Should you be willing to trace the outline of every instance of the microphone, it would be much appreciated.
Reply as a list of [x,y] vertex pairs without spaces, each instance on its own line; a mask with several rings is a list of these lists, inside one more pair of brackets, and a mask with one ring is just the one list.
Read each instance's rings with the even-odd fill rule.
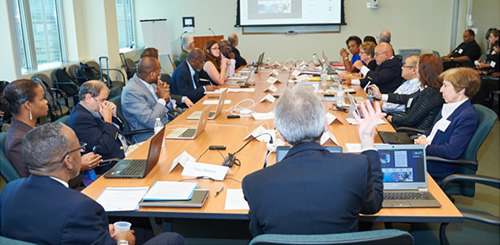
[[213,36],[216,36],[215,32],[209,27],[208,29],[212,32]]
[[182,38],[182,36],[186,33],[188,32],[186,31],[182,32],[182,33],[179,37],[181,40]]
[[270,137],[269,144],[273,144],[273,136],[269,133],[265,132],[261,134],[256,136],[244,144],[240,149],[233,153],[228,153],[228,155],[224,160],[222,164],[222,166],[232,167],[233,164],[240,166],[240,160],[236,158],[236,156],[235,155],[241,151],[243,149],[251,142],[259,137],[263,135],[269,135]]

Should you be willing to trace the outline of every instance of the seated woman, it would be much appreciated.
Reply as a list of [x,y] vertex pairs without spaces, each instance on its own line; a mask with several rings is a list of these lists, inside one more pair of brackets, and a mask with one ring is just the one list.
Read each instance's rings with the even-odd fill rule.
[[360,49],[361,39],[357,36],[351,36],[346,40],[346,44],[348,48],[352,55],[352,59],[350,61],[349,58],[349,54],[345,48],[340,49],[340,54],[343,58],[343,62],[345,67],[345,70],[349,72],[353,72],[357,70],[356,69],[353,65],[356,61],[360,60]]
[[[5,149],[7,158],[13,165],[20,177],[28,177],[30,174],[21,152],[22,146],[22,140],[25,134],[36,126],[37,119],[48,115],[48,102],[44,98],[44,91],[42,87],[33,81],[24,79],[14,81],[7,85],[4,91],[4,102],[7,106],[8,110],[12,113],[11,126],[9,127],[5,143]],[[88,171],[98,166],[101,161],[101,156],[91,152],[82,156],[82,162],[81,171]],[[70,187],[78,189],[83,188],[81,179],[81,175],[70,181]]]
[[[376,45],[372,42],[363,42],[360,46],[360,60],[355,61],[353,65],[355,67],[359,70],[364,65],[365,65],[371,70],[375,70],[377,66],[374,56],[375,50]],[[342,82],[343,80],[346,84],[350,84],[351,79],[361,79],[363,76],[361,72],[358,73],[340,72],[339,75],[341,79]]]
[[[421,144],[426,145],[426,154],[451,159],[456,159],[461,156],[464,151],[467,144],[476,130],[478,123],[478,115],[474,107],[470,102],[470,98],[478,91],[481,81],[479,76],[474,69],[461,67],[447,70],[439,77],[444,80],[440,91],[445,102],[441,111],[441,116],[434,126],[426,131],[424,135],[415,140],[415,144]],[[427,161],[428,171],[433,178],[439,181],[456,172],[458,165],[440,163]]]
[[496,67],[497,68],[497,70],[500,65],[496,61],[496,56],[498,56],[498,51],[497,53],[494,49],[495,43],[496,42],[500,40],[500,30],[493,30],[492,32],[491,30],[488,40],[490,45],[490,49],[488,50],[486,54],[486,58],[484,61],[478,60],[475,63],[476,67],[480,70],[480,74],[490,74],[494,72]]
[[397,104],[402,104],[406,105],[406,113],[389,115],[387,119],[394,127],[405,126],[421,129],[426,129],[432,126],[433,123],[443,104],[443,100],[439,92],[442,82],[439,77],[440,74],[443,70],[443,65],[437,56],[433,54],[422,54],[417,64],[417,75],[421,85],[420,91],[409,95],[401,94],[381,94],[379,88],[375,85],[368,85],[369,91],[373,94],[376,99]]
[[214,83],[217,85],[222,85],[225,81],[229,72],[230,64],[230,60],[226,58],[221,58],[221,53],[218,42],[214,40],[210,40],[205,43],[204,49],[206,57],[206,61],[200,74],[200,83],[203,85],[209,85]]

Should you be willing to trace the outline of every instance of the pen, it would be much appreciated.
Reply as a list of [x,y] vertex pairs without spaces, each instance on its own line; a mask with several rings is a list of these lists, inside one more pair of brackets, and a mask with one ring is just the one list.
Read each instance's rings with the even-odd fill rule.
[[216,192],[214,197],[216,197],[219,193],[223,191],[224,187],[223,186]]

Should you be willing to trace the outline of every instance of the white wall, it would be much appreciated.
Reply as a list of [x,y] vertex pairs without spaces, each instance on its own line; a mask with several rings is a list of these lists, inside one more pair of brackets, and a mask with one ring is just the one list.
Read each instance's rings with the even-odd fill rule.
[[389,0],[379,1],[379,9],[366,9],[366,1],[356,0],[345,1],[345,18],[347,25],[341,27],[341,33],[323,34],[305,34],[289,35],[279,34],[257,35],[242,35],[242,29],[234,27],[236,15],[236,1],[220,0],[203,1],[197,0],[141,0],[135,2],[135,11],[138,46],[143,46],[142,33],[138,20],[145,19],[166,18],[168,23],[168,33],[175,56],[180,52],[180,44],[179,35],[183,32],[182,25],[182,17],[189,16],[195,16],[195,29],[194,36],[212,35],[208,28],[212,28],[216,34],[222,34],[226,36],[234,31],[240,35],[240,52],[249,60],[257,60],[258,54],[263,51],[273,60],[285,60],[291,57],[302,59],[311,59],[313,52],[320,52],[324,50],[331,59],[340,59],[339,50],[345,47],[345,40],[351,35],[357,35],[362,38],[366,35],[376,36],[381,29],[389,29],[392,33],[392,42],[396,51],[400,49],[417,48],[428,50],[436,50],[443,54],[447,54],[450,50],[451,23],[453,0],[418,0]]
[[477,0],[472,2],[472,13],[473,27],[478,29],[478,33],[476,33],[476,40],[481,47],[483,53],[487,52],[486,51],[486,47],[487,41],[485,38],[486,33],[489,28],[495,28],[500,29],[500,0]]

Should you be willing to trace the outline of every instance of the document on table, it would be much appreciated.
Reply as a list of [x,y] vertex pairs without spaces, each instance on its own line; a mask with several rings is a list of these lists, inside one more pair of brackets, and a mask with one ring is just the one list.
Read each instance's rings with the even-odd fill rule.
[[[219,101],[220,100],[204,100],[202,104],[205,105],[217,105]],[[230,100],[226,100],[225,99],[224,104],[228,105],[226,104],[230,104],[233,102]]]
[[244,198],[243,192],[242,189],[228,189],[227,191],[225,205],[225,210],[248,210],[249,208],[248,204]]
[[193,182],[188,182],[166,181],[156,181],[151,188],[143,198],[146,201],[168,201],[187,200],[191,200],[194,190],[194,189],[198,187],[199,183]]
[[106,212],[117,211],[133,211],[138,209],[139,203],[143,197],[147,192],[149,187],[133,187],[127,188],[109,187],[104,189],[96,201],[102,206]]

